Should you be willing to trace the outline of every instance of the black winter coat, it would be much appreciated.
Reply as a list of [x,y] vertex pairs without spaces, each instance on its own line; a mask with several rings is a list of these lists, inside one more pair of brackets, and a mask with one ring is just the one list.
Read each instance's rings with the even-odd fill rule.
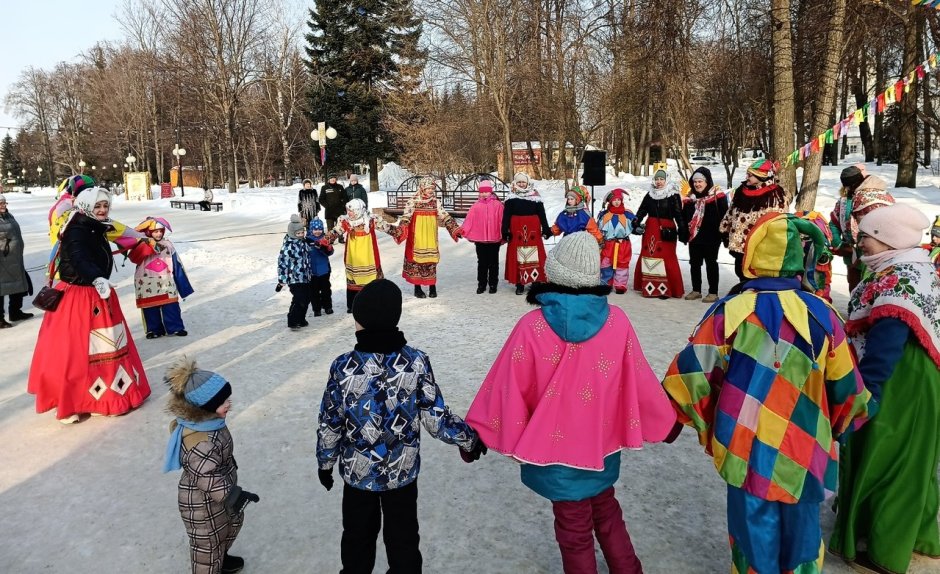
[[326,183],[321,188],[319,196],[320,203],[324,209],[324,214],[325,218],[334,220],[345,213],[346,195],[344,188],[341,184],[337,183],[334,184]]
[[308,220],[308,221],[318,214],[320,206],[318,200],[318,195],[316,190],[312,188],[308,189],[303,188],[299,190],[298,197],[298,212]]
[[[705,204],[704,213],[697,234],[690,244],[706,246],[721,244],[722,238],[718,228],[729,207],[727,196],[723,195]],[[689,224],[695,211],[695,199],[698,197],[696,193],[690,177],[689,183],[691,187],[689,194],[683,202],[683,218]],[[701,173],[706,177],[706,195],[714,186],[710,171],[704,167],[700,167],[692,174]]]
[[68,224],[62,236],[60,248],[59,274],[62,281],[70,284],[90,286],[96,277],[110,278],[113,267],[113,259],[109,243],[105,234],[110,230],[110,226],[78,212]]
[[511,197],[505,201],[501,229],[503,238],[507,238],[511,235],[510,230],[510,223],[512,216],[516,216],[537,215],[539,218],[542,236],[546,237],[551,235],[551,229],[548,223],[543,202],[535,201],[515,197]]
[[644,197],[636,214],[636,218],[634,222],[634,227],[640,225],[647,216],[670,220],[674,220],[677,228],[678,239],[684,243],[688,241],[688,226],[683,214],[680,194],[676,193],[659,200],[653,199],[648,192]]
[[362,200],[368,208],[368,198],[367,193],[365,189],[361,184],[357,183],[349,186],[345,189],[346,197],[347,201],[357,198]]

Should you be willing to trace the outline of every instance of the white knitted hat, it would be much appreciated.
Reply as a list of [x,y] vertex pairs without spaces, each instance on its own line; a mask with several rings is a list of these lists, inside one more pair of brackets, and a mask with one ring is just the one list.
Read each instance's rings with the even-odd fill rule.
[[600,285],[600,253],[597,240],[590,233],[582,231],[566,235],[558,243],[548,254],[546,258],[545,269],[549,282],[560,285],[573,288],[592,287]]
[[905,204],[895,204],[878,208],[868,213],[859,224],[859,230],[873,238],[895,249],[903,249],[916,247],[922,242],[924,230],[930,227],[930,220],[920,211],[915,208]]

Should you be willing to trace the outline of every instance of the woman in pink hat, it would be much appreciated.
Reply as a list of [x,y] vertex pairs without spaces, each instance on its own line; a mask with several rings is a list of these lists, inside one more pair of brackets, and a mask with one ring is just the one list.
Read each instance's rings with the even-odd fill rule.
[[852,292],[846,329],[859,355],[859,368],[866,386],[880,405],[876,416],[848,440],[841,451],[838,512],[829,550],[870,573],[906,573],[914,554],[940,559],[940,531],[937,520],[940,501],[937,472],[940,459],[940,282],[928,254],[920,246],[924,230],[931,225],[925,214],[908,205],[894,204],[870,212],[859,223],[856,238],[862,252],[861,260],[871,273]]
[[489,285],[489,293],[496,293],[499,273],[499,251],[502,243],[501,226],[504,209],[503,202],[494,194],[493,182],[484,178],[479,183],[479,198],[469,210],[463,223],[458,230],[459,235],[474,243],[478,259],[477,272],[477,294],[482,294]]

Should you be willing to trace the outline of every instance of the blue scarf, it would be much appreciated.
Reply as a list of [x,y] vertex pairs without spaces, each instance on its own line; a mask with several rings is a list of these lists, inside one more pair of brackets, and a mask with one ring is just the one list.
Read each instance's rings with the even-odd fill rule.
[[207,432],[220,430],[226,426],[226,422],[224,418],[215,418],[201,422],[195,422],[176,417],[177,425],[170,437],[166,451],[163,472],[167,472],[182,469],[179,461],[181,449],[183,427],[199,432]]

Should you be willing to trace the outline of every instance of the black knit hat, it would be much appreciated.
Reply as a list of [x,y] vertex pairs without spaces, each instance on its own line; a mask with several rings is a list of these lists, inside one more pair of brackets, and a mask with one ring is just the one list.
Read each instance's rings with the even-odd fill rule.
[[865,176],[859,168],[853,165],[846,168],[841,172],[840,179],[843,186],[850,191],[854,191],[864,180]]
[[396,328],[401,317],[402,309],[402,292],[396,284],[386,279],[377,279],[366,285],[356,296],[353,303],[353,316],[356,322],[367,330],[392,330]]

